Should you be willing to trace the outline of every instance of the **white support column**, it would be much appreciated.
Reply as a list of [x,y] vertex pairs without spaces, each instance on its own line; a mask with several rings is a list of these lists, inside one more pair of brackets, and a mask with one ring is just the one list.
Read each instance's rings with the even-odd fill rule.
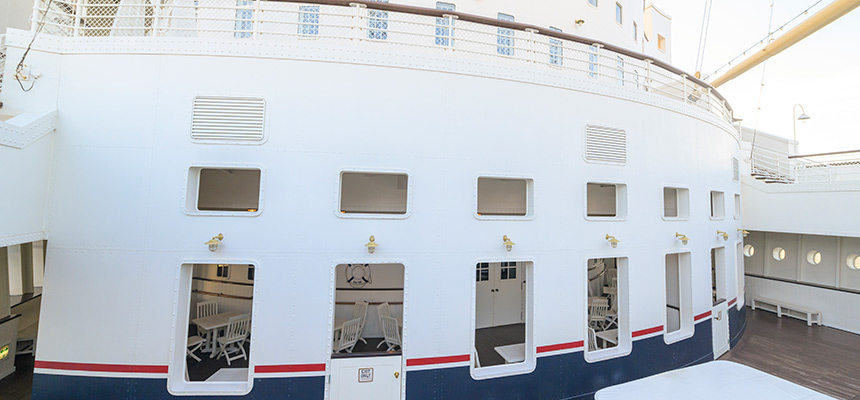
[[24,243],[20,245],[21,251],[21,280],[22,292],[25,294],[34,292],[34,282],[33,267],[34,263],[33,256],[33,243]]

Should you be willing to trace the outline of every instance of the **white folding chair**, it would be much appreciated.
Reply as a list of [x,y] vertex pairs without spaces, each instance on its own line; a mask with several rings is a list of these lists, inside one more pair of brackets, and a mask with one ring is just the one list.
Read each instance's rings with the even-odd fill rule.
[[358,318],[360,319],[359,340],[366,344],[366,340],[362,338],[362,334],[365,326],[366,319],[368,306],[368,302],[362,300],[355,302],[353,309],[352,316],[353,319]]
[[595,297],[589,299],[589,326],[597,328],[604,331],[607,312],[609,308],[608,299],[604,297]]
[[589,351],[593,351],[598,349],[596,337],[596,334],[593,328],[589,327],[588,328],[588,347]]
[[338,353],[345,350],[347,353],[351,353],[358,340],[361,327],[361,318],[355,318],[344,323],[340,332],[340,336],[335,341],[333,348],[333,353]]
[[185,353],[190,357],[200,362],[200,357],[194,354],[195,351],[199,350],[202,345],[204,341],[202,337],[196,335],[188,338],[188,345],[186,346]]
[[388,346],[387,351],[393,351],[397,347],[401,347],[402,350],[400,334],[396,318],[390,317],[381,317],[382,321],[382,328],[384,337],[384,341]]
[[[243,314],[237,316],[231,317],[228,321],[224,336],[218,338],[217,340],[220,350],[217,357],[225,356],[227,360],[228,366],[231,365],[231,361],[242,358],[247,360],[247,355],[244,349],[244,345],[250,332],[251,321],[250,314]],[[229,348],[232,344],[236,348]]]
[[[383,325],[382,317],[391,317],[390,308],[390,304],[387,302],[383,302],[377,306],[379,324],[380,330]],[[386,342],[383,340],[377,344],[377,349],[383,345]]]
[[[197,313],[196,318],[203,318],[219,314],[218,313],[218,303],[215,301],[203,301],[197,303]],[[212,340],[211,336],[213,332],[201,330],[198,325],[198,335],[203,338],[204,342],[204,350],[209,350],[209,344]]]

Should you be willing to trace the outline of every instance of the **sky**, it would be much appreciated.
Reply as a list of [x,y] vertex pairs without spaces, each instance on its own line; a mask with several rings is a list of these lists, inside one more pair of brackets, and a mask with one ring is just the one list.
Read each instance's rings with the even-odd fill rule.
[[[800,103],[810,120],[796,124],[800,155],[845,150],[860,150],[860,7],[808,37],[799,43],[768,60],[766,66],[760,65],[717,89],[727,99],[744,126],[787,138],[793,138],[793,107]],[[713,0],[707,40],[704,50],[703,76],[710,74],[767,35],[772,0]],[[694,74],[705,5],[705,0],[652,0],[655,6],[672,17],[672,65]],[[819,0],[776,0],[773,11],[773,29],[779,28]],[[791,27],[833,1],[823,0],[805,16],[797,20]],[[802,114],[798,106],[796,116]]]

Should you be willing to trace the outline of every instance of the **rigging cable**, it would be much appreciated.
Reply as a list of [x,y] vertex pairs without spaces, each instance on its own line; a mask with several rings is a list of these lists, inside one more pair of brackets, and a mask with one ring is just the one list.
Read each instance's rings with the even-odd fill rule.
[[21,88],[25,92],[29,92],[35,86],[35,78],[29,87],[26,89],[20,79],[23,73],[24,63],[29,52],[38,35],[44,27],[47,14],[52,4],[53,0],[48,0],[45,10],[42,16],[31,40],[22,56],[22,57],[16,68],[15,78]]
[[718,68],[708,76],[715,75],[721,70],[726,67],[729,66],[738,59],[744,56],[757,46],[770,42],[776,32],[781,31],[790,24],[802,16],[808,14],[808,12],[822,2],[824,0],[818,0],[813,4],[787,22],[775,30],[768,29],[768,33],[764,38],[752,45],[742,52]]
[[[753,131],[753,136],[751,145],[750,160],[752,166],[753,153],[755,148],[755,141],[757,134],[757,129],[762,106],[763,93],[765,84],[765,78],[767,63],[766,59],[762,64],[762,74],[755,121]],[[768,28],[768,37],[772,37],[773,33],[772,28],[775,0],[772,0]]]
[[697,53],[695,71],[696,78],[701,78],[701,69],[703,65],[704,55],[704,49],[706,44],[710,17],[713,0],[705,0],[705,6],[703,15],[702,28],[700,32],[699,45]]

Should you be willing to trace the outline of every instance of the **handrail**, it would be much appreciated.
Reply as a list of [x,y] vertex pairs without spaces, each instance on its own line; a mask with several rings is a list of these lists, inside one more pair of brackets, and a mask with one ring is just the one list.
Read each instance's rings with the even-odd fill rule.
[[804,155],[794,155],[788,156],[789,159],[802,158],[816,157],[823,156],[840,155],[845,154],[851,154],[856,153],[860,154],[860,150],[850,150],[848,151],[841,151],[825,153],[810,154]]
[[715,115],[729,123],[733,122],[733,111],[722,95],[706,83],[672,66],[643,54],[600,41],[527,24],[506,21],[460,12],[366,0],[296,0],[248,1],[210,0],[201,3],[190,0],[135,4],[125,2],[92,4],[90,0],[35,0],[33,26],[44,24],[43,34],[67,37],[114,37],[224,38],[255,41],[322,39],[357,43],[388,43],[464,57],[490,57],[501,62],[515,65],[546,68],[573,75],[577,79],[620,85],[624,88],[664,96]]

